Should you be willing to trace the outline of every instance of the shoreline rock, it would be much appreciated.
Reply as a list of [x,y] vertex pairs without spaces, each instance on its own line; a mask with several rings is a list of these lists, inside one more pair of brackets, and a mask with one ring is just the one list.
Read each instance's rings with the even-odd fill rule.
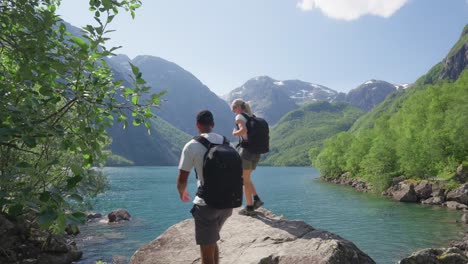
[[68,264],[77,261],[81,258],[83,253],[77,250],[76,243],[72,240],[60,235],[53,235],[41,230],[36,226],[28,225],[28,223],[16,223],[9,220],[0,213],[0,250],[0,263],[23,263],[46,264],[52,263],[61,264]]
[[[468,224],[468,183],[461,184],[460,186],[448,192],[436,183],[431,183],[425,180],[418,182],[411,180],[405,180],[403,176],[393,178],[392,184],[382,195],[399,202],[408,202],[445,207],[452,210],[463,210],[464,214],[461,218],[460,222]],[[448,248],[428,248],[419,250],[414,252],[409,256],[399,261],[398,264],[428,264],[432,263],[459,264],[468,264],[468,231],[461,240],[452,241]],[[356,188],[356,183],[360,180],[352,179],[346,173],[334,179],[320,177],[325,181],[343,185],[353,186],[358,192],[363,192],[362,188]],[[361,183],[359,186],[367,186],[365,192],[370,191],[371,187],[365,183]]]
[[[235,209],[232,216],[227,220],[221,232],[221,240],[217,242],[220,249],[220,262],[224,263],[287,264],[314,264],[351,263],[360,264],[375,263],[371,258],[351,242],[329,232],[316,229],[302,221],[284,219],[265,209],[259,208],[257,216],[253,217],[242,216],[237,213],[239,209]],[[186,263],[200,263],[199,248],[195,243],[194,236],[194,219],[187,219],[171,227],[153,241],[143,246],[135,252],[130,261],[131,264]]]

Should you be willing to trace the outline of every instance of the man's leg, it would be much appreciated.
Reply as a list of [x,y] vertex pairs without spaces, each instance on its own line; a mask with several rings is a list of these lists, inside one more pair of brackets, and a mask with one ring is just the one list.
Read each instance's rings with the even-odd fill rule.
[[200,245],[201,255],[202,264],[218,264],[219,262],[219,255],[218,248],[216,243],[212,244],[204,245]]

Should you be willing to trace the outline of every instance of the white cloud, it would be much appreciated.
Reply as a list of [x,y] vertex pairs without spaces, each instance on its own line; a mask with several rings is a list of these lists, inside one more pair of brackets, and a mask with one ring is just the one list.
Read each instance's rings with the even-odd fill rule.
[[298,8],[304,11],[309,11],[315,9],[319,9],[326,15],[335,19],[348,20],[354,20],[364,15],[372,15],[384,17],[390,17],[398,10],[410,0],[301,0],[297,4]]

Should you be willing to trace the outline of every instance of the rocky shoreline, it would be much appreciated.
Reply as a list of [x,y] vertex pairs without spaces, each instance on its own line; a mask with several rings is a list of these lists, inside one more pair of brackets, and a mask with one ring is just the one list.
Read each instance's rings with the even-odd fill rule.
[[[401,176],[393,179],[392,185],[381,194],[399,202],[419,203],[421,204],[446,207],[453,210],[463,210],[463,215],[459,221],[468,225],[468,183],[462,183],[457,188],[450,190],[446,189],[441,182],[424,180],[418,181],[409,179],[405,179]],[[401,264],[414,264],[443,263],[464,264],[468,263],[468,232],[460,241],[452,241],[447,248],[430,248],[417,251],[398,262]],[[349,173],[345,173],[335,178],[328,178],[320,177],[324,181],[336,184],[350,186],[361,192],[368,192],[372,191],[372,186],[357,178],[350,177]],[[467,178],[467,174],[463,168],[459,166],[457,173],[454,177],[460,182],[465,182]]]

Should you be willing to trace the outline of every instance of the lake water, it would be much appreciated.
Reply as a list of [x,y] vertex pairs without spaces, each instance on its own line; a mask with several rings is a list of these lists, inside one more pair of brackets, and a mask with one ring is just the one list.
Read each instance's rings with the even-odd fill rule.
[[[443,208],[400,203],[371,194],[357,192],[352,188],[323,182],[318,179],[319,173],[312,168],[284,167],[260,167],[251,175],[260,196],[265,203],[264,207],[279,215],[283,215],[289,219],[301,219],[318,229],[323,229],[337,234],[353,242],[378,263],[395,263],[403,257],[420,248],[446,246],[450,240],[461,238],[465,227],[455,222],[461,218],[461,213]],[[107,262],[115,255],[129,257],[141,246],[153,240],[171,226],[183,220],[191,217],[190,213],[191,203],[181,203],[176,188],[176,178],[178,171],[176,167],[128,167],[126,168],[105,168],[104,171],[108,176],[111,186],[111,190],[97,197],[94,211],[106,214],[117,208],[126,208],[133,217],[129,223],[114,225],[94,223],[80,228],[82,232],[77,239],[78,245],[84,252],[83,260],[78,263],[93,263],[100,258]],[[193,197],[196,190],[195,175],[191,172],[188,190]]]

